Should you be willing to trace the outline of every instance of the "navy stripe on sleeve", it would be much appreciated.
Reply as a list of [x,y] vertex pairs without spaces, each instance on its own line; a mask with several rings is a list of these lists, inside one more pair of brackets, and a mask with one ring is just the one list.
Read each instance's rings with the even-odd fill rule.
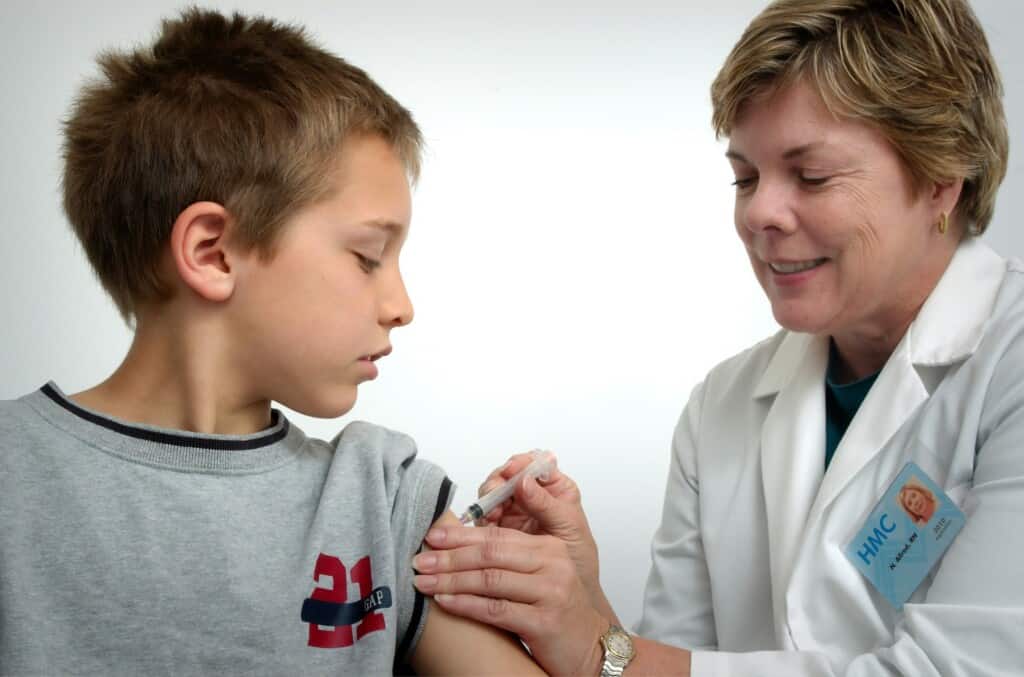
[[[416,589],[414,600],[414,604],[412,616],[406,632],[400,643],[396,653],[394,670],[394,674],[414,674],[410,667],[404,664],[406,655],[409,650],[423,613],[425,602],[424,596]],[[437,521],[448,506],[449,499],[453,484],[449,478],[445,477],[440,487],[431,524]]]

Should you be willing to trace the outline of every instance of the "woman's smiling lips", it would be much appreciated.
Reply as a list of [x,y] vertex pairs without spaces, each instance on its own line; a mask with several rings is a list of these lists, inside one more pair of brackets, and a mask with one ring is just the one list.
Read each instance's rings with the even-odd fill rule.
[[765,261],[772,274],[772,279],[775,284],[781,286],[793,286],[802,284],[815,275],[820,267],[830,260],[827,258],[817,258],[813,259],[782,261]]

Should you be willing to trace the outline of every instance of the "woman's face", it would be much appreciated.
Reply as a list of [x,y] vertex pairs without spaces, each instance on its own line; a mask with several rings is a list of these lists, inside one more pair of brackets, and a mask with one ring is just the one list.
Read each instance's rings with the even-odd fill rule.
[[938,188],[915,191],[911,177],[895,150],[878,130],[858,121],[833,117],[813,87],[800,80],[793,85],[754,98],[746,104],[731,132],[728,155],[736,177],[735,223],[757,277],[771,303],[775,319],[786,329],[817,334],[873,337],[904,330],[941,275],[957,244],[953,232],[941,236],[936,227],[946,196]]
[[903,504],[913,514],[926,519],[930,517],[931,511],[931,503],[922,491],[912,487],[908,487],[903,494]]

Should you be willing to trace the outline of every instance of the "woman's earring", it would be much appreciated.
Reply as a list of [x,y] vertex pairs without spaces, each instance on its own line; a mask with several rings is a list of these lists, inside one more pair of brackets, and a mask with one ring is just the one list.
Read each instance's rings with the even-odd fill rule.
[[938,223],[938,230],[940,234],[946,234],[948,227],[948,219],[946,213],[942,212]]

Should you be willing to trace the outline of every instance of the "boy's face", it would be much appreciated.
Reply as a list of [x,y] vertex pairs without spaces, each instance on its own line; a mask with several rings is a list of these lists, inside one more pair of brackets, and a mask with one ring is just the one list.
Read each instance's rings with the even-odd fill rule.
[[414,312],[399,270],[399,254],[407,234],[411,216],[411,197],[405,168],[388,142],[373,135],[346,138],[332,181],[333,191],[327,198],[296,213],[284,228],[271,261],[261,261],[256,250],[244,253],[237,266],[238,280],[229,304],[238,362],[234,366],[252,400],[271,399],[310,416],[335,417],[347,412],[355,403],[357,386],[378,376],[377,359],[390,352],[390,330],[410,323]]

